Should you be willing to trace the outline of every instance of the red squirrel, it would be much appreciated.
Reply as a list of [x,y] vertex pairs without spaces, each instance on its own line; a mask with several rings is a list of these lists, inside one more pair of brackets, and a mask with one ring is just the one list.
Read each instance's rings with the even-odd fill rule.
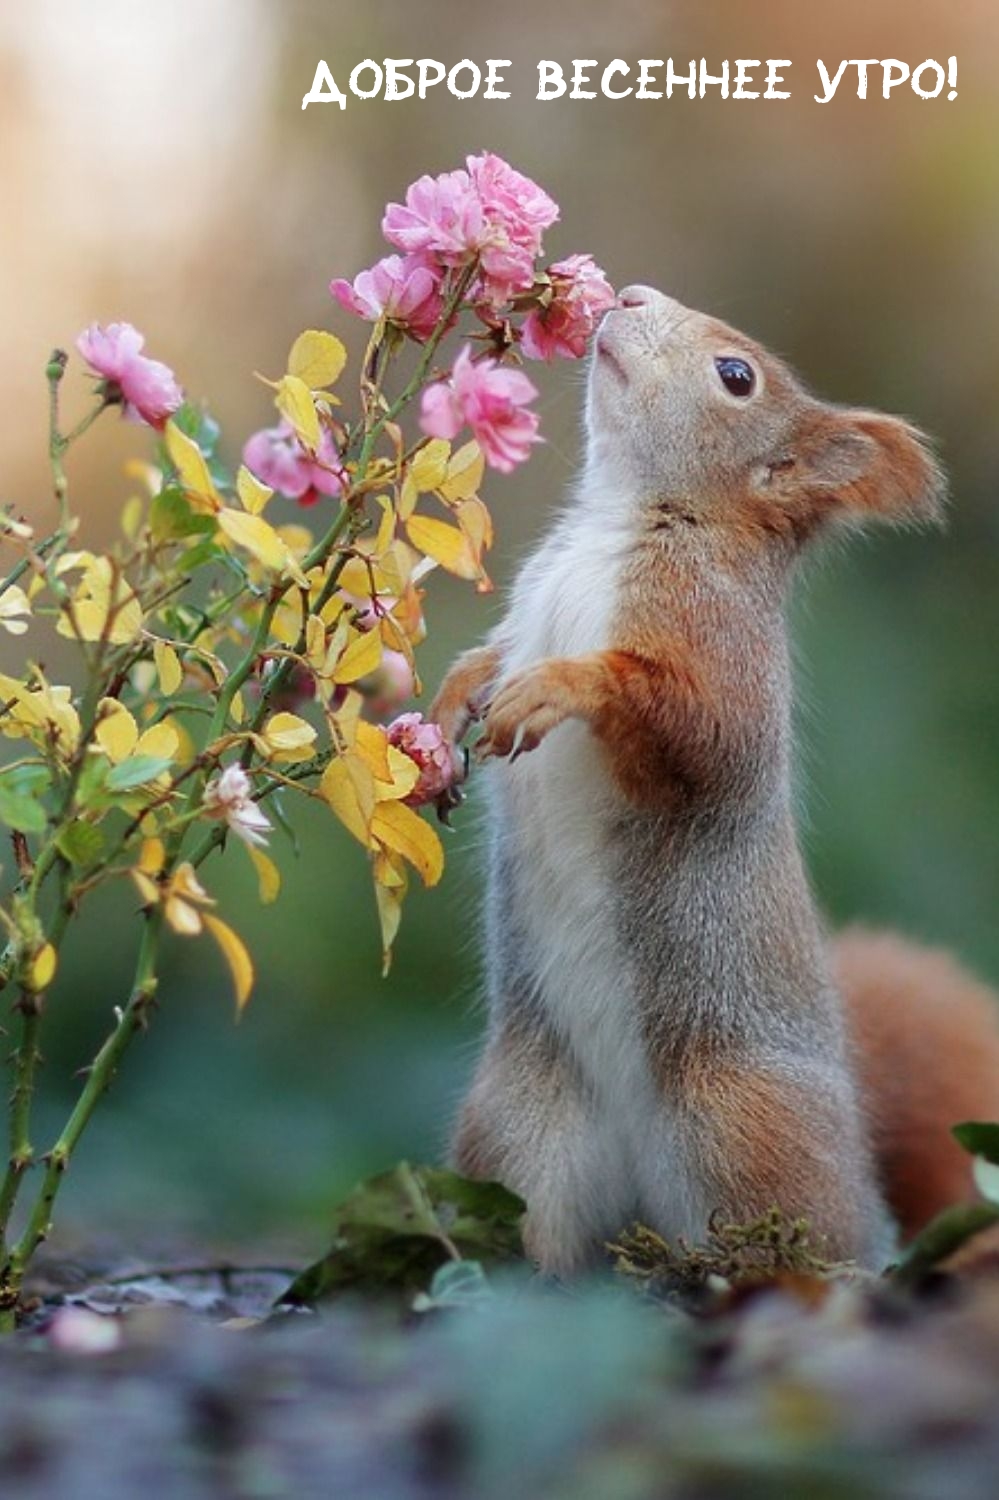
[[429,712],[456,744],[480,720],[479,758],[489,760],[490,852],[487,934],[490,1021],[485,1047],[457,1126],[453,1160],[469,1176],[499,1178],[527,1200],[527,1251],[546,1272],[569,1276],[597,1261],[621,1226],[637,1218],[668,1237],[702,1238],[712,1211],[743,1221],[774,1206],[807,1219],[832,1254],[878,1270],[934,1212],[973,1193],[969,1162],[948,1131],[961,1118],[999,1118],[999,1029],[993,996],[947,958],[889,936],[851,932],[830,941],[817,914],[798,844],[791,790],[791,683],[785,610],[797,560],[812,542],[843,522],[935,520],[943,506],[944,478],[921,433],[897,417],[821,403],[782,362],[746,336],[645,286],[629,287],[601,325],[589,370],[586,465],[574,499],[521,572],[506,616],[487,644],[456,661]]

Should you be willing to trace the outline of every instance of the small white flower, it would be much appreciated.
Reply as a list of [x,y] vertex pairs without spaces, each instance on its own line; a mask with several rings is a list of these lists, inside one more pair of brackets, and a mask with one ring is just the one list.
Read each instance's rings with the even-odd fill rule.
[[11,635],[22,635],[27,631],[28,625],[25,616],[31,616],[31,605],[23,589],[13,584],[0,595],[0,623]]
[[235,765],[228,767],[211,780],[205,789],[203,806],[210,817],[224,818],[233,833],[250,845],[265,846],[272,826],[264,813],[252,799],[252,782],[241,766]]

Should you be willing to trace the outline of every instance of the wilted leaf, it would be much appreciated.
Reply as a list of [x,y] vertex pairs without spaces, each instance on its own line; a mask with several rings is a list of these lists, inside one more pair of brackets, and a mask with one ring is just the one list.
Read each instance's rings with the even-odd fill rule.
[[311,390],[321,390],[335,383],[345,366],[347,354],[344,344],[331,333],[315,330],[306,330],[295,340],[288,358],[288,373],[297,378]]
[[328,1255],[300,1275],[280,1299],[283,1304],[308,1305],[349,1290],[410,1295],[428,1287],[437,1269],[448,1263],[467,1258],[487,1265],[520,1259],[523,1255],[520,1231],[524,1202],[497,1183],[468,1181],[449,1170],[403,1164],[360,1185],[342,1205],[336,1217],[333,1245]]

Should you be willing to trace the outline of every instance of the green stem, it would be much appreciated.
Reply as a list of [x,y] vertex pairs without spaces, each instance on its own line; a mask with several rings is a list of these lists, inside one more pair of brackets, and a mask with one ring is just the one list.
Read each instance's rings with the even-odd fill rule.
[[10,1152],[7,1167],[0,1190],[0,1247],[5,1247],[8,1224],[24,1175],[33,1162],[33,1152],[30,1140],[30,1114],[37,1063],[40,1059],[38,1037],[41,1019],[41,997],[24,992],[16,1006],[21,1015],[21,1036],[15,1056],[15,1080],[10,1102]]
[[53,1207],[75,1149],[89,1122],[96,1106],[113,1081],[124,1053],[137,1033],[146,1029],[148,1009],[154,1000],[157,986],[155,968],[163,922],[162,910],[157,908],[147,914],[130,997],[88,1071],[86,1082],[60,1136],[45,1157],[46,1167],[38,1195],[22,1235],[8,1257],[3,1272],[5,1301],[19,1294],[25,1271],[35,1251],[50,1232]]

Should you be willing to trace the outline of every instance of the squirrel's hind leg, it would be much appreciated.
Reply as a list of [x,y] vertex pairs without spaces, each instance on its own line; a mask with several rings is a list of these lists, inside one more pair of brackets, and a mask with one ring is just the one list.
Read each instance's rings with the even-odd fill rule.
[[602,1262],[606,1245],[632,1213],[632,1206],[622,1200],[631,1190],[615,1158],[613,1138],[600,1118],[570,1055],[549,1034],[505,1020],[490,1038],[461,1111],[451,1154],[457,1169],[469,1177],[498,1180],[525,1199],[527,1206],[524,1235],[526,1253],[546,1274],[570,1278]]

